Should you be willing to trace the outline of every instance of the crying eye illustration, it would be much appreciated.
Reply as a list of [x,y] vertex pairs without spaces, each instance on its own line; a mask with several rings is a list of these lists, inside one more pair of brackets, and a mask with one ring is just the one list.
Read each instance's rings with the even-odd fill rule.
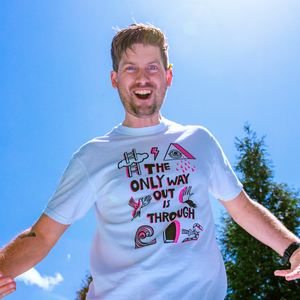
[[195,157],[188,152],[188,151],[178,144],[176,143],[170,143],[170,144],[166,152],[164,157],[164,161],[180,160],[195,159]]
[[178,150],[172,149],[168,154],[171,158],[176,159],[178,159],[182,157],[182,153]]

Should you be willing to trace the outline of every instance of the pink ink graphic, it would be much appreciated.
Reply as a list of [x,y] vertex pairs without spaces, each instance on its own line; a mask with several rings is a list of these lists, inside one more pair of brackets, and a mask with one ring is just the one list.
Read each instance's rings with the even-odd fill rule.
[[153,236],[154,232],[153,228],[152,227],[147,225],[142,225],[144,226],[139,227],[136,233],[135,238],[135,249],[141,248],[146,246],[156,244],[156,239],[151,240],[153,241],[147,242],[143,242],[143,241],[145,238]]
[[203,228],[199,223],[195,223],[193,226],[193,229],[185,230],[187,229],[182,229],[182,234],[188,234],[189,237],[184,239],[182,242],[182,243],[192,241],[197,241],[199,239],[200,233],[201,232],[203,232]]
[[124,160],[120,161],[118,164],[118,168],[120,169],[123,167],[127,168],[126,169],[126,173],[128,178],[132,177],[133,173],[138,173],[136,174],[141,175],[141,171],[140,164],[142,162],[150,156],[146,153],[136,153],[136,149],[132,149],[132,151],[130,152],[125,152],[124,155]]
[[154,160],[156,160],[157,156],[159,153],[158,147],[153,147],[150,152],[150,153],[154,155]]
[[141,213],[141,208],[145,207],[146,206],[150,203],[152,199],[151,195],[149,195],[139,199],[137,203],[132,196],[130,200],[129,199],[128,205],[132,207],[134,209],[132,215],[133,217],[131,221],[135,218],[138,217],[140,217]]
[[185,203],[189,205],[190,207],[197,208],[197,205],[189,198],[194,194],[192,193],[191,192],[192,186],[187,186],[187,187],[182,188],[179,194],[179,202],[181,203]]
[[[186,159],[184,159],[180,161],[180,163],[181,164],[177,163],[178,168],[176,168],[176,171],[182,171],[180,172],[184,173],[191,170],[193,172],[194,172],[196,167],[194,164],[191,168],[190,162],[186,163]],[[180,169],[179,170],[179,165],[180,165]]]
[[183,147],[176,143],[171,143],[169,146],[168,150],[167,150],[164,158],[165,162],[167,160],[173,160],[190,159],[194,159],[196,158],[192,155],[186,150]]
[[180,222],[176,220],[169,224],[169,225],[165,230],[163,233],[163,237],[164,243],[177,243],[179,238],[180,232]]

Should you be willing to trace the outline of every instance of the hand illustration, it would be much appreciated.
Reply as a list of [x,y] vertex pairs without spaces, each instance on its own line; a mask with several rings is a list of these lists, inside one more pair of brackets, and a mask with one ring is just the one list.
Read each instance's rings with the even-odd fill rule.
[[197,208],[197,205],[189,198],[194,194],[192,193],[191,192],[192,186],[187,186],[182,189],[179,194],[179,202],[181,203],[185,203],[189,205],[189,206],[193,208]]

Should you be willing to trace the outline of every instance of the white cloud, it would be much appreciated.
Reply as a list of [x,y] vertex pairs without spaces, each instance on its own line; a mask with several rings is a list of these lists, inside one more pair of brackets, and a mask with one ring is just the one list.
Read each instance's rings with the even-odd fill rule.
[[49,276],[41,276],[41,274],[34,268],[31,269],[15,278],[15,280],[23,281],[26,285],[31,285],[35,284],[47,291],[51,291],[55,285],[56,285],[60,282],[63,281],[63,277],[58,273],[55,274],[55,277]]

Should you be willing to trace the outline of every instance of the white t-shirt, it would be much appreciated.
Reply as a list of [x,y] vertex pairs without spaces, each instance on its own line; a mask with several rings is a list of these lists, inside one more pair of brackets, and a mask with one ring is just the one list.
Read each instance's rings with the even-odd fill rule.
[[54,194],[44,212],[53,219],[64,224],[70,224],[82,217],[94,205],[97,222],[97,226],[92,244],[90,261],[93,280],[87,296],[87,300],[110,299],[151,299],[155,300],[178,299],[209,299],[216,300],[225,298],[227,285],[224,264],[216,242],[214,225],[209,198],[209,192],[216,198],[226,201],[235,198],[242,191],[242,186],[236,177],[218,143],[205,128],[197,126],[182,126],[164,119],[162,123],[152,127],[138,128],[131,128],[120,125],[103,137],[96,138],[84,145],[76,152],[61,178],[58,189]]

